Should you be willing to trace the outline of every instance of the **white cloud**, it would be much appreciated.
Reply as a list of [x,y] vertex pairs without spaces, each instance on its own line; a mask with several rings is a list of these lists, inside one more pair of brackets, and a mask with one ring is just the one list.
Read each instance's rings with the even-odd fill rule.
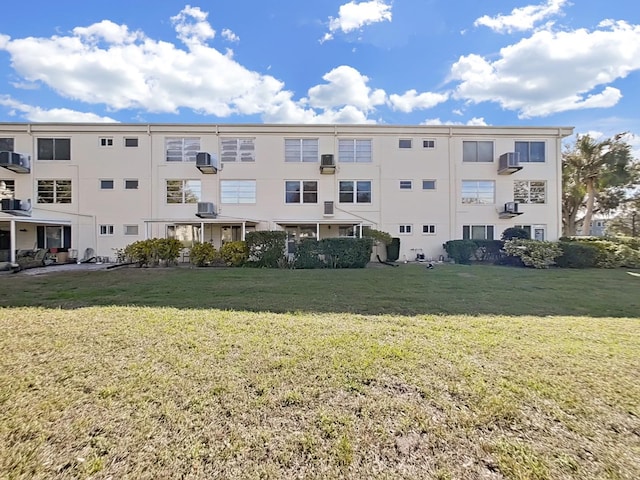
[[497,60],[491,61],[474,54],[461,57],[451,68],[451,79],[459,81],[453,97],[475,103],[490,101],[498,103],[505,109],[518,111],[521,119],[577,109],[610,107],[616,104],[623,95],[619,89],[608,84],[625,77],[632,72],[640,69],[640,26],[621,22],[603,22],[595,32],[584,29],[564,32],[538,31],[530,37],[502,49]]
[[227,28],[226,28],[221,31],[221,36],[227,40],[231,42],[237,42],[240,40],[239,36],[234,33],[234,32]]
[[108,20],[104,20],[88,27],[77,27],[73,29],[73,33],[78,37],[84,38],[86,41],[93,42],[103,40],[108,43],[115,44],[120,44],[131,43],[139,39],[143,39],[144,35],[140,32],[129,32],[127,25],[118,25]]
[[79,122],[102,123],[115,123],[117,121],[109,117],[104,117],[91,113],[75,111],[70,109],[64,108],[44,109],[40,107],[24,104],[6,95],[0,96],[0,104],[11,109],[14,116],[18,110],[27,121],[38,122]]
[[427,109],[435,106],[448,100],[450,94],[446,93],[442,94],[429,92],[418,94],[414,88],[406,92],[402,95],[392,94],[389,97],[389,101],[393,109],[403,112],[409,113],[417,109]]
[[380,22],[392,20],[392,7],[383,0],[373,0],[357,3],[353,0],[340,6],[337,18],[329,17],[329,30],[320,41],[322,42],[331,40],[336,32],[349,33],[360,29],[364,26]]
[[440,118],[436,118],[428,119],[421,123],[423,125],[456,125],[479,126],[488,126],[488,125],[483,117],[474,117],[465,123],[461,122],[449,121],[443,122]]
[[511,33],[515,31],[523,31],[532,30],[536,24],[550,17],[555,16],[560,14],[563,6],[567,4],[568,0],[547,0],[547,2],[540,5],[531,5],[513,9],[510,15],[499,15],[492,17],[485,15],[475,20],[474,26],[485,26],[496,32],[503,33]]
[[373,110],[375,106],[384,104],[386,99],[386,93],[382,90],[373,90],[367,86],[368,78],[352,67],[343,65],[335,68],[322,77],[328,83],[311,87],[308,92],[308,102],[311,107],[316,108],[331,108],[343,105],[350,105],[355,107],[362,111],[367,112]]
[[199,44],[203,43],[207,40],[215,37],[215,31],[206,20],[208,16],[208,12],[204,12],[198,7],[192,7],[188,5],[177,15],[170,18],[176,30],[179,39],[186,44]]

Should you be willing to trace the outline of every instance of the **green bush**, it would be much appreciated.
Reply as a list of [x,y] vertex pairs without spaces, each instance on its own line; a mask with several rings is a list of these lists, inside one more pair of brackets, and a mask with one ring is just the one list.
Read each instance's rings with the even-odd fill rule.
[[326,263],[321,258],[320,243],[314,238],[303,239],[298,245],[294,259],[294,268],[307,269],[322,268],[326,266]]
[[635,269],[640,268],[640,249],[635,249],[625,244],[617,245],[617,251],[616,253],[621,266]]
[[481,261],[496,261],[501,257],[504,244],[504,242],[500,240],[481,240],[473,240],[477,247],[474,253],[476,260]]
[[152,239],[142,240],[134,242],[126,246],[123,252],[123,256],[127,261],[137,263],[139,267],[146,266],[157,266],[162,260],[166,266],[176,264],[182,248],[182,243],[176,239],[170,238],[154,238]]
[[476,243],[471,240],[451,240],[444,243],[444,248],[450,258],[454,259],[455,263],[462,264],[470,264],[472,255],[475,253],[478,248]]
[[371,228],[365,227],[363,230],[363,237],[367,237],[372,239],[374,243],[378,243],[386,246],[391,244],[392,240],[392,236],[389,233]]
[[248,261],[249,251],[245,241],[234,241],[232,242],[228,242],[223,245],[220,250],[220,255],[227,266],[232,266],[237,267],[242,266]]
[[206,242],[204,243],[198,243],[194,244],[190,251],[189,258],[191,263],[199,267],[210,265],[220,258],[220,254],[212,243]]
[[320,254],[324,256],[326,264],[329,268],[364,268],[370,260],[373,243],[372,238],[326,238],[319,241],[319,246]]
[[504,230],[501,237],[502,241],[517,239],[530,239],[530,234],[525,229],[513,227],[511,227]]
[[287,233],[283,231],[257,231],[247,233],[246,238],[246,242],[248,250],[248,265],[257,267],[278,268],[282,263],[285,253]]
[[592,268],[597,265],[598,249],[594,246],[587,243],[562,241],[558,243],[563,253],[556,259],[556,266],[563,268]]
[[507,254],[521,259],[525,266],[536,268],[547,268],[555,263],[555,259],[563,253],[560,247],[556,242],[518,239],[505,241],[504,249]]

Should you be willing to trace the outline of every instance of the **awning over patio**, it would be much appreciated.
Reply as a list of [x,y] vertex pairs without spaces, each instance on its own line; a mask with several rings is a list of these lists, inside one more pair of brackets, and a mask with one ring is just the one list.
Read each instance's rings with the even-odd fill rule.
[[40,218],[16,216],[3,213],[0,213],[0,225],[8,225],[10,232],[10,262],[15,265],[16,261],[16,233],[21,225],[29,224],[61,226],[71,226],[71,221],[65,220],[44,219]]

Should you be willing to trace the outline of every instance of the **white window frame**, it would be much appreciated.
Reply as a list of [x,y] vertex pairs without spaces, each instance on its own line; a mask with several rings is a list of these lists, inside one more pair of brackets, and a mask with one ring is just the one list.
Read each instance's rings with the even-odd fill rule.
[[[495,158],[495,146],[494,141],[490,140],[463,140],[462,145],[462,159],[463,163],[490,163],[494,162]],[[480,144],[486,146],[491,145],[491,158],[489,159],[483,155],[481,155],[480,148]],[[471,144],[475,144],[475,153],[471,156],[470,150]]]
[[[137,224],[127,224],[123,225],[123,234],[126,236],[138,236],[139,234],[139,225]],[[128,229],[132,229],[135,228],[135,233],[134,233]]]
[[[340,180],[338,185],[339,193],[339,203],[346,204],[371,204],[373,201],[373,193],[372,189],[373,183],[371,180]],[[350,183],[352,188],[351,189],[352,201],[343,201],[343,193],[348,195],[349,191],[347,190],[342,191],[342,184],[346,184]],[[359,201],[360,194],[363,194],[367,192],[369,193],[369,201]],[[363,187],[365,186],[360,184],[368,183],[369,185],[368,189],[359,187]]]
[[[494,180],[463,180],[461,190],[461,203],[464,205],[494,205],[495,203],[496,186]],[[489,194],[488,196],[489,189],[491,194],[489,198]]]
[[[139,188],[139,180],[137,179],[124,179],[123,185],[125,190],[138,190]],[[128,182],[135,182],[135,187],[130,187],[128,186]]]
[[[113,179],[100,179],[100,190],[114,190],[115,186],[115,183]],[[109,185],[109,181],[110,183],[110,187],[105,185]]]
[[373,144],[372,139],[356,138],[342,138],[338,140],[338,161],[344,163],[371,163],[373,155]]
[[546,239],[546,225],[534,224],[529,224],[527,225],[514,225],[515,229],[516,228],[522,229],[528,232],[531,239],[542,240]]
[[196,155],[200,150],[200,145],[201,141],[200,137],[165,137],[165,161],[170,163],[181,162],[196,162]]
[[434,224],[423,224],[422,227],[422,234],[425,235],[435,235],[436,233],[436,225]]
[[[285,204],[289,205],[312,204],[318,204],[318,181],[314,180],[285,180]],[[298,199],[297,201],[290,200],[289,193],[293,194],[297,193]],[[308,195],[315,195],[315,200],[305,201],[305,195],[308,199]],[[310,186],[309,184],[315,184],[315,188],[307,190],[305,187]],[[297,184],[297,190],[289,189],[295,184]]]
[[114,234],[114,225],[110,224],[100,224],[98,227],[98,234],[101,236],[113,236]]
[[[71,204],[73,200],[73,183],[71,179],[39,179],[36,181],[37,199],[37,204]],[[53,182],[53,187],[51,193],[51,202],[45,202],[41,201],[41,182]],[[63,185],[61,182],[65,182],[65,187],[68,182],[69,191],[67,196],[65,191],[59,193],[59,191]],[[61,193],[65,193],[65,195],[61,195]]]
[[233,162],[240,163],[252,163],[256,161],[256,152],[255,137],[222,137],[220,140],[220,161],[223,163]]
[[100,137],[99,139],[99,143],[101,147],[113,147],[114,143],[114,141],[113,137]]
[[399,183],[399,189],[404,191],[413,189],[413,184],[412,180],[400,180]]
[[[65,137],[38,137],[36,142],[37,156],[39,161],[67,161],[71,160],[71,138]],[[40,142],[43,141],[48,141],[48,140],[52,141],[52,158],[40,158],[41,149]],[[62,158],[67,156],[61,154],[61,152],[57,152],[60,154],[60,158],[57,158],[56,151],[57,153],[56,144],[57,142],[68,142],[68,158]]]
[[[202,182],[198,179],[165,179],[165,203],[168,205],[175,205],[192,204],[200,202],[202,197]],[[179,190],[175,190],[174,194],[170,196],[170,182],[172,183],[171,187],[172,189],[176,187],[173,183],[181,182]],[[193,194],[194,198],[188,196],[189,193]],[[170,199],[178,200],[180,201],[169,201]],[[179,200],[176,193],[180,194]]]
[[220,180],[220,192],[221,204],[256,204],[257,200],[257,184],[256,180],[243,180],[238,179],[234,180]]
[[[547,182],[543,180],[514,180],[513,189],[513,201],[524,204],[547,204]],[[536,185],[532,185],[533,182]]]
[[401,235],[412,235],[413,233],[413,228],[412,224],[400,224],[398,227],[398,233]]
[[14,137],[0,137],[0,151],[7,151],[14,152],[14,149],[15,141]]
[[[514,142],[514,151],[518,153],[518,159],[520,163],[546,163],[546,142],[541,140],[519,140]],[[540,160],[538,155],[532,155],[532,144],[542,144],[542,159]],[[531,158],[536,158],[536,160],[531,160]],[[526,144],[526,149],[523,148]],[[526,154],[524,151],[522,150],[526,150]]]
[[[462,225],[462,239],[484,239],[491,240],[495,239],[495,225],[489,224],[482,225],[478,224],[473,225]],[[479,231],[481,229],[485,230],[482,238],[478,236],[474,236],[475,232]],[[465,234],[465,229],[468,229],[468,234]],[[491,233],[491,235],[488,234]]]
[[319,158],[319,138],[285,138],[285,162],[290,163],[317,163]]
[[0,179],[0,184],[4,184],[2,189],[0,191],[0,199],[5,198],[11,198],[11,199],[15,198],[15,180],[11,179]]
[[[425,191],[432,191],[436,190],[437,186],[437,183],[435,179],[423,179],[422,182],[422,190]],[[425,188],[425,182],[433,182],[433,188]]]
[[422,148],[425,149],[435,149],[436,147],[436,141],[435,139],[425,138],[426,139],[422,139]]

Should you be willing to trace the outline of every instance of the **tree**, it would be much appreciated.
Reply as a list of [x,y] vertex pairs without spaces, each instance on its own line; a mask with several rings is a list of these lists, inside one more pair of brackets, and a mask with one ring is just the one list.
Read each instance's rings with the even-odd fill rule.
[[[575,235],[579,224],[583,224],[583,232],[587,234],[594,213],[605,213],[614,210],[625,200],[628,190],[636,185],[638,180],[638,166],[634,161],[629,144],[624,140],[626,134],[622,133],[598,142],[589,135],[578,135],[574,145],[568,147],[563,154],[562,176],[563,180],[562,214],[563,220],[563,234],[567,236]],[[583,213],[582,219],[577,217]]]
[[634,197],[631,198],[622,205],[618,214],[611,221],[607,223],[607,228],[606,230],[608,235],[616,235],[636,237],[640,236],[640,192],[637,192]]

